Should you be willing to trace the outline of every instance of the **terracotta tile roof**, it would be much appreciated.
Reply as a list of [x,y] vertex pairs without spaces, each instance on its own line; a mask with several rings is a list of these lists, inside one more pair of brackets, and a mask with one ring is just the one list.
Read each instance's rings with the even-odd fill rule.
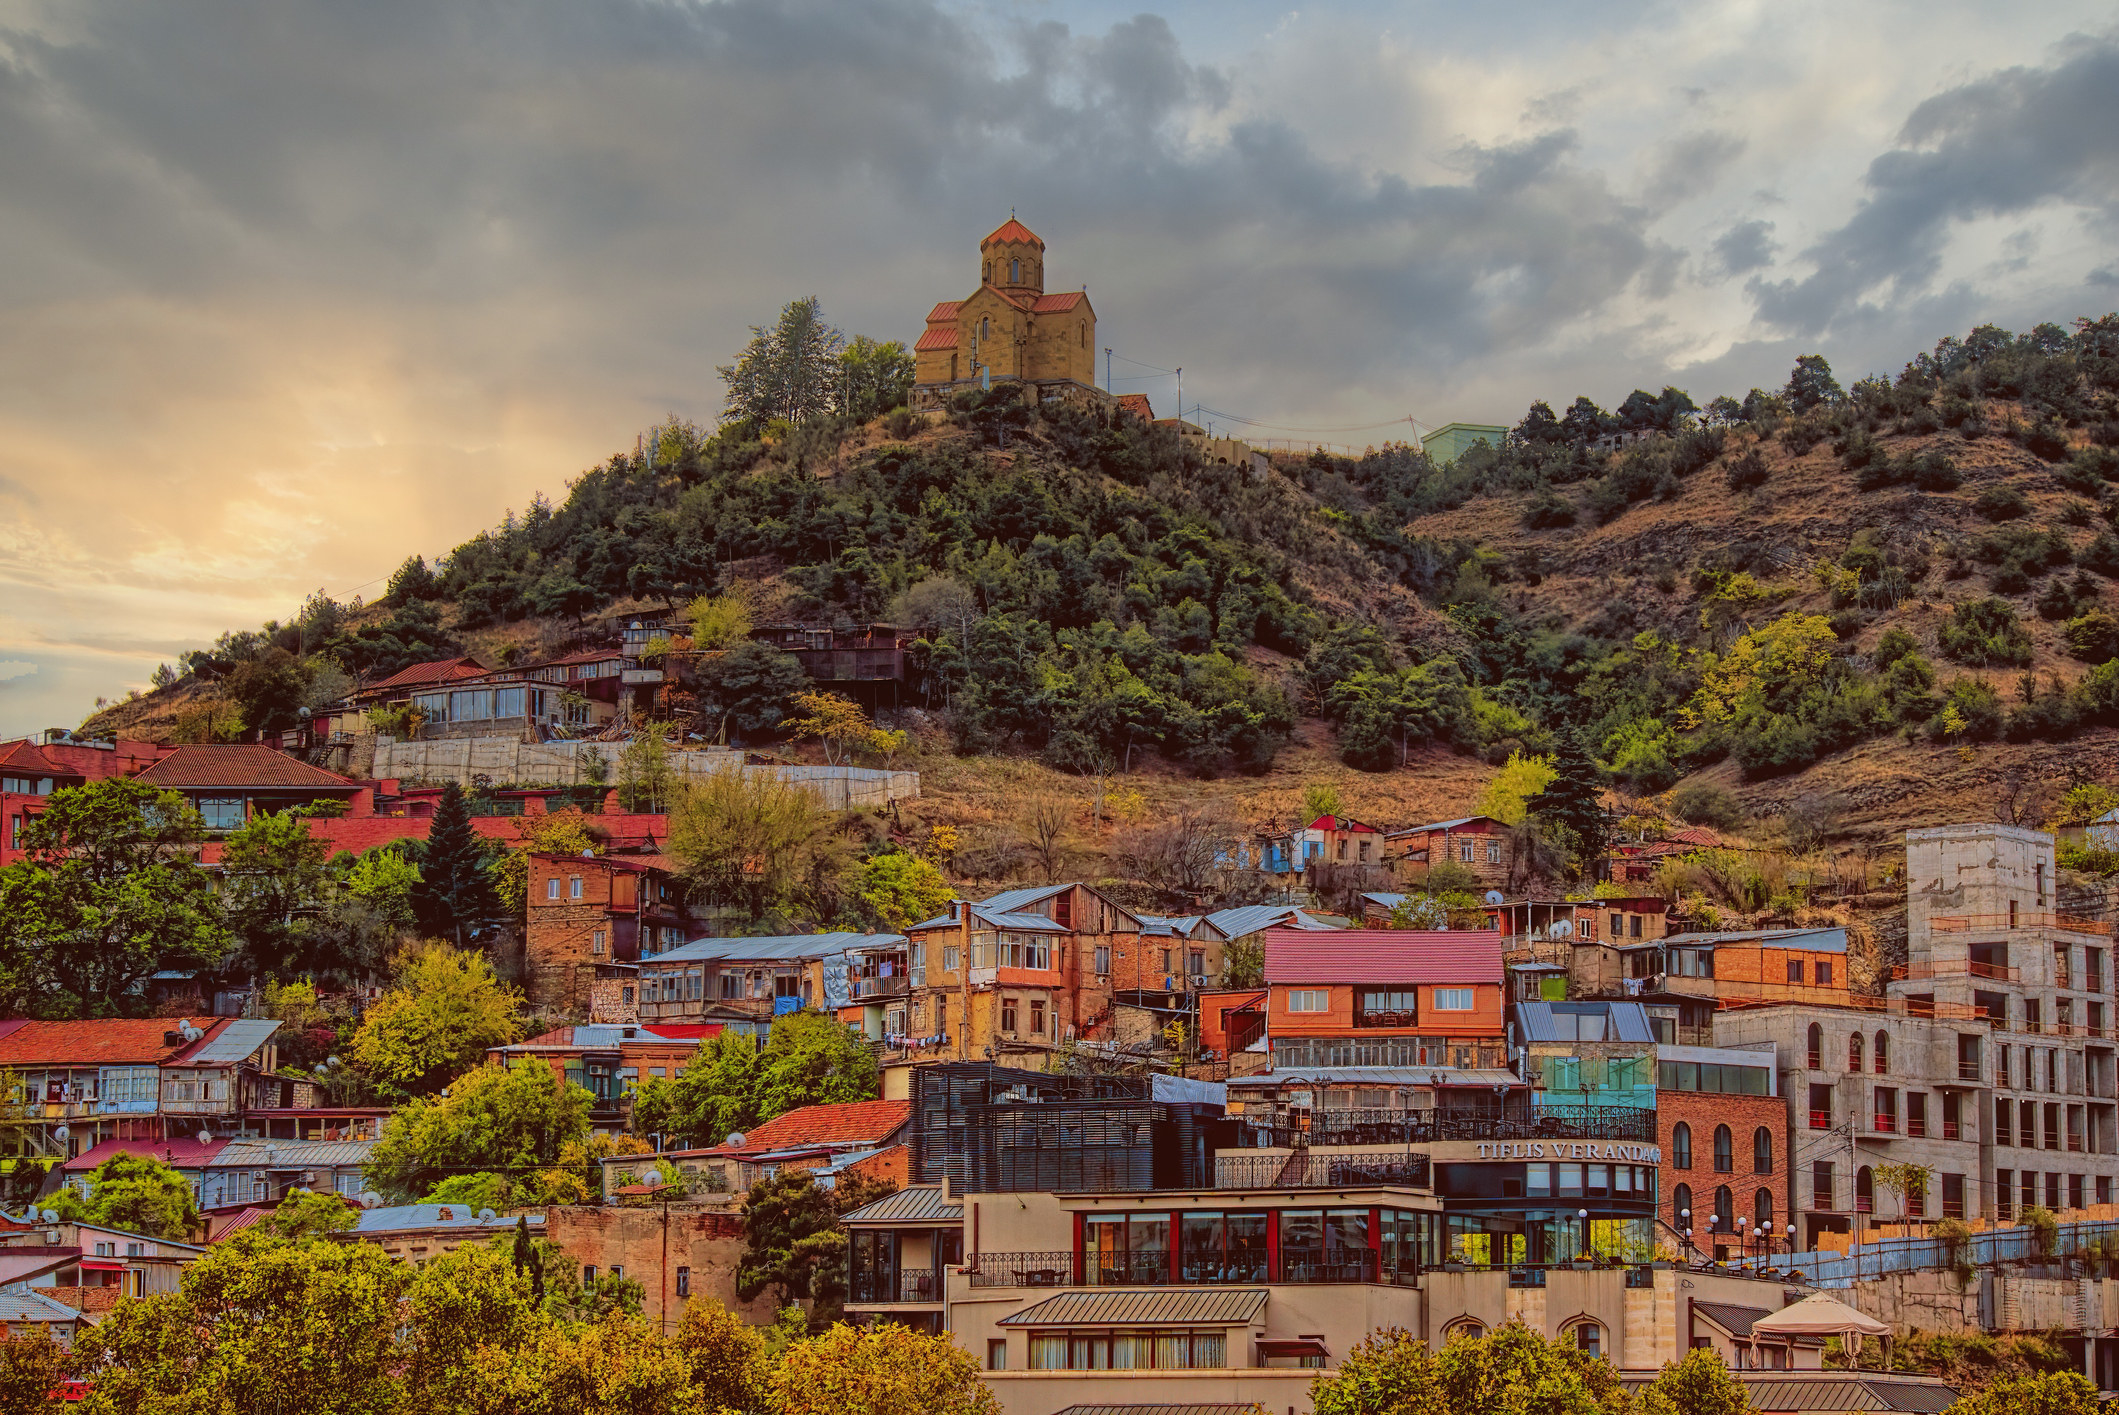
[[71,1286],[53,1287],[33,1286],[30,1290],[62,1305],[90,1314],[98,1314],[112,1312],[123,1295],[122,1284],[113,1283],[100,1286]]
[[1276,928],[1265,932],[1264,976],[1268,983],[1301,985],[1320,984],[1425,984],[1500,983],[1503,973],[1499,933],[1485,930],[1367,930],[1311,931]]
[[522,667],[519,671],[528,672],[554,667],[617,660],[623,657],[622,652],[615,648],[582,650],[569,654]]
[[184,745],[140,773],[136,779],[151,785],[174,788],[243,788],[247,787],[340,789],[351,790],[357,785],[351,779],[298,760],[269,747],[252,744]]
[[936,304],[927,317],[927,324],[951,322],[956,319],[962,301],[943,301]]
[[464,678],[480,676],[489,671],[474,658],[466,656],[411,665],[388,677],[368,686],[364,692],[385,688],[403,687],[448,682]]
[[957,329],[953,326],[935,326],[927,329],[915,343],[915,352],[953,349],[957,347],[959,341]]
[[1136,415],[1148,421],[1154,421],[1152,405],[1147,394],[1133,393],[1119,396],[1116,405],[1122,410]]
[[[32,1066],[41,1064],[112,1065],[156,1065],[181,1053],[196,1043],[165,1040],[186,1018],[149,1018],[64,1021],[23,1021],[11,1023],[0,1037],[0,1066]],[[203,1017],[191,1019],[211,1036],[233,1019]]]
[[1719,847],[1724,843],[1717,833],[1710,829],[1702,827],[1688,827],[1669,832],[1665,838],[1670,841],[1704,847]]
[[760,1124],[745,1134],[746,1151],[779,1150],[814,1144],[878,1143],[890,1137],[910,1119],[911,1102],[902,1100],[881,1100],[804,1107]]
[[27,738],[0,745],[0,768],[7,768],[41,776],[79,776],[80,774],[56,763]]
[[980,242],[982,250],[988,244],[998,242],[1026,242],[1035,244],[1042,250],[1045,243],[1026,227],[1012,216]]
[[1048,293],[1040,296],[1031,304],[1032,313],[1057,313],[1067,311],[1086,301],[1086,291],[1069,291],[1065,292]]

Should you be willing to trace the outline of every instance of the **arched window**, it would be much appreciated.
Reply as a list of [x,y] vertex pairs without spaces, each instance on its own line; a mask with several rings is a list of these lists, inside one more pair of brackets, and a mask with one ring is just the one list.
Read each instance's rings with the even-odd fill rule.
[[1676,1226],[1681,1232],[1691,1225],[1692,1191],[1689,1184],[1680,1183],[1674,1188],[1672,1212]]
[[1884,1074],[1888,1071],[1889,1040],[1886,1032],[1880,1030],[1875,1034],[1872,1064],[1875,1074]]
[[1447,1323],[1443,1329],[1445,1344],[1461,1338],[1479,1338],[1485,1336],[1485,1328],[1478,1320],[1468,1317],[1459,1317]]
[[1562,1335],[1569,1337],[1578,1350],[1591,1357],[1601,1357],[1603,1333],[1600,1324],[1592,1320],[1580,1320]]
[[1680,1121],[1674,1128],[1672,1141],[1673,1165],[1677,1169],[1689,1170],[1692,1166],[1692,1137],[1689,1125]]
[[1086,321],[1078,321],[1078,330],[1080,343],[1080,347],[1086,349]]
[[1863,1037],[1858,1031],[1849,1035],[1848,1052],[1848,1068],[1850,1072],[1859,1073],[1863,1068]]
[[980,338],[982,342],[990,338],[990,318],[982,317],[980,325]]
[[1754,1232],[1763,1234],[1770,1233],[1773,1217],[1773,1198],[1771,1192],[1763,1187],[1756,1191],[1754,1199],[1753,1220]]
[[1860,1213],[1871,1213],[1874,1208],[1874,1191],[1872,1170],[1867,1166],[1862,1166],[1856,1171],[1855,1182],[1855,1212]]
[[1754,1135],[1754,1174],[1771,1174],[1773,1170],[1772,1139],[1770,1130],[1763,1126],[1756,1129]]
[[1713,1136],[1713,1164],[1716,1172],[1728,1173],[1733,1171],[1733,1138],[1730,1128],[1726,1125],[1718,1125]]
[[1729,1186],[1724,1185],[1717,1188],[1714,1197],[1714,1208],[1717,1232],[1725,1234],[1733,1232],[1734,1226],[1733,1192]]
[[1010,265],[1010,275],[1011,283],[1020,283],[1020,260],[1011,260]]
[[1813,1022],[1808,1028],[1807,1041],[1807,1062],[1809,1069],[1815,1070],[1822,1069],[1823,1033],[1821,1025]]

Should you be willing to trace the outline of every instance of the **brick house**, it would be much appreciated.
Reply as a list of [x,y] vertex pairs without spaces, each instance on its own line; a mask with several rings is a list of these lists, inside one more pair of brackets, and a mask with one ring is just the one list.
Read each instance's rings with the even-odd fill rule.
[[1503,973],[1499,937],[1488,931],[1343,930],[1325,932],[1273,928],[1264,937],[1267,1026],[1274,1067],[1426,1066],[1493,1069],[1506,1066]]
[[526,992],[533,1005],[581,1014],[588,1010],[595,980],[613,968],[683,946],[690,928],[683,892],[666,857],[655,855],[589,857],[540,853],[530,855],[524,950]]
[[1293,834],[1291,845],[1296,867],[1304,869],[1325,866],[1382,866],[1385,856],[1385,834],[1379,829],[1348,816],[1327,814],[1319,816]]
[[487,1048],[488,1061],[505,1066],[525,1057],[546,1062],[561,1081],[581,1086],[594,1096],[590,1116],[592,1127],[600,1132],[617,1133],[623,1129],[627,1115],[626,1098],[640,1081],[650,1078],[673,1078],[681,1073],[700,1044],[721,1028],[685,1028],[682,1036],[668,1036],[638,1025],[589,1025],[561,1027],[521,1042]]
[[1433,866],[1447,860],[1471,872],[1480,889],[1507,889],[1513,878],[1513,853],[1506,824],[1491,817],[1475,816],[1425,824],[1389,833],[1388,840],[1391,847],[1391,861],[1401,885],[1409,887],[1424,885]]
[[1761,1223],[1770,1224],[1778,1245],[1787,1250],[1787,1226],[1794,1218],[1790,1205],[1789,1123],[1786,1098],[1778,1093],[1775,1050],[1658,1045],[1658,1075],[1655,1095],[1660,1158],[1659,1216],[1678,1235],[1691,1226],[1694,1246],[1717,1257],[1765,1249],[1754,1237]]

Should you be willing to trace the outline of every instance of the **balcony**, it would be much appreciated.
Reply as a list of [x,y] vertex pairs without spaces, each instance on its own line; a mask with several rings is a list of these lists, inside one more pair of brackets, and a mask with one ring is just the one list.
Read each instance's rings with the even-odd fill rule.
[[1909,1116],[1906,1122],[1905,1134],[1910,1138],[1925,1138],[1927,1134],[1927,1125],[1924,1117],[1916,1116]]
[[1941,1138],[1951,1141],[1955,1141],[1965,1137],[1961,1134],[1961,1127],[1959,1122],[1945,1119],[1942,1123]]
[[1419,1025],[1417,1013],[1411,1010],[1401,1010],[1369,1011],[1357,1010],[1354,1015],[1353,1025],[1358,1029],[1399,1028],[1414,1028]]
[[2013,914],[1977,914],[1931,915],[1928,921],[1930,930],[1937,933],[1976,932],[2029,928],[2052,928],[2080,934],[2110,937],[2113,931],[2113,922],[2054,912],[2019,910]]
[[1418,1145],[1451,1141],[1566,1140],[1613,1140],[1652,1144],[1657,1140],[1654,1110],[1643,1107],[1578,1107],[1533,1115],[1519,1111],[1509,1114],[1431,1109],[1334,1109],[1280,1108],[1264,1114],[1247,1111],[1244,1144],[1250,1148],[1277,1148],[1399,1144]]
[[1973,961],[1948,960],[1937,962],[1922,962],[1894,966],[1890,971],[1890,978],[1895,981],[1971,976],[1976,978],[2014,982],[2020,981],[2020,970],[2011,966]]
[[929,1271],[874,1272],[854,1274],[849,1285],[849,1300],[856,1304],[873,1305],[939,1303],[943,1300],[941,1274]]
[[1431,1185],[1431,1167],[1427,1154],[1332,1155],[1300,1150],[1284,1155],[1246,1155],[1222,1153],[1216,1157],[1214,1187],[1218,1190],[1261,1190],[1281,1188],[1329,1188],[1367,1186],[1426,1188]]
[[888,977],[863,977],[854,979],[853,996],[858,999],[881,999],[903,996],[909,992],[910,976],[900,975]]
[[1214,1262],[1182,1257],[1174,1274],[1168,1252],[1087,1255],[1081,1277],[1077,1278],[1073,1253],[1052,1251],[981,1253],[966,1275],[971,1288],[1048,1287],[1143,1287],[1273,1283],[1301,1285],[1354,1284],[1416,1285],[1421,1270],[1410,1260],[1382,1261],[1372,1252],[1285,1250],[1277,1277],[1271,1272],[1265,1253],[1233,1254]]
[[1813,1110],[1809,1111],[1809,1128],[1813,1130],[1829,1130],[1833,1128],[1831,1113],[1827,1110]]
[[1872,1129],[1875,1133],[1888,1134],[1893,1134],[1897,1132],[1897,1119],[1895,1115],[1884,1113],[1877,1113],[1872,1118]]
[[1057,1287],[1074,1285],[1074,1254],[1070,1251],[1018,1251],[976,1255],[976,1265],[967,1274],[970,1287]]

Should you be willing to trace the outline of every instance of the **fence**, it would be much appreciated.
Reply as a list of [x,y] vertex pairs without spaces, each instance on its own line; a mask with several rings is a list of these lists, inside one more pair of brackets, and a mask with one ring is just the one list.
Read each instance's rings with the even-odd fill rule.
[[[1729,1266],[1752,1271],[1772,1270],[1799,1273],[1809,1282],[1820,1287],[1854,1287],[1858,1282],[1890,1274],[1948,1267],[1953,1264],[1952,1244],[1938,1238],[1906,1236],[1870,1240],[1849,1253],[1823,1251],[1767,1256],[1755,1254],[1731,1260]],[[1962,1246],[1967,1260],[1976,1267],[2011,1262],[2060,1261],[2083,1258],[2092,1243],[2119,1237],[2119,1221],[2086,1221],[2060,1225],[2052,1255],[2041,1254],[2032,1231],[2021,1225],[1972,1233]]]
[[[435,782],[455,781],[471,787],[480,776],[493,783],[536,783],[563,786],[592,784],[594,775],[615,782],[617,756],[624,744],[568,741],[531,743],[500,737],[408,742],[378,736],[372,773],[377,779]],[[814,789],[828,809],[883,807],[891,801],[916,799],[921,792],[918,772],[824,765],[743,766],[743,753],[723,749],[668,751],[669,768],[678,780],[695,780],[736,769],[749,778],[768,776]]]

